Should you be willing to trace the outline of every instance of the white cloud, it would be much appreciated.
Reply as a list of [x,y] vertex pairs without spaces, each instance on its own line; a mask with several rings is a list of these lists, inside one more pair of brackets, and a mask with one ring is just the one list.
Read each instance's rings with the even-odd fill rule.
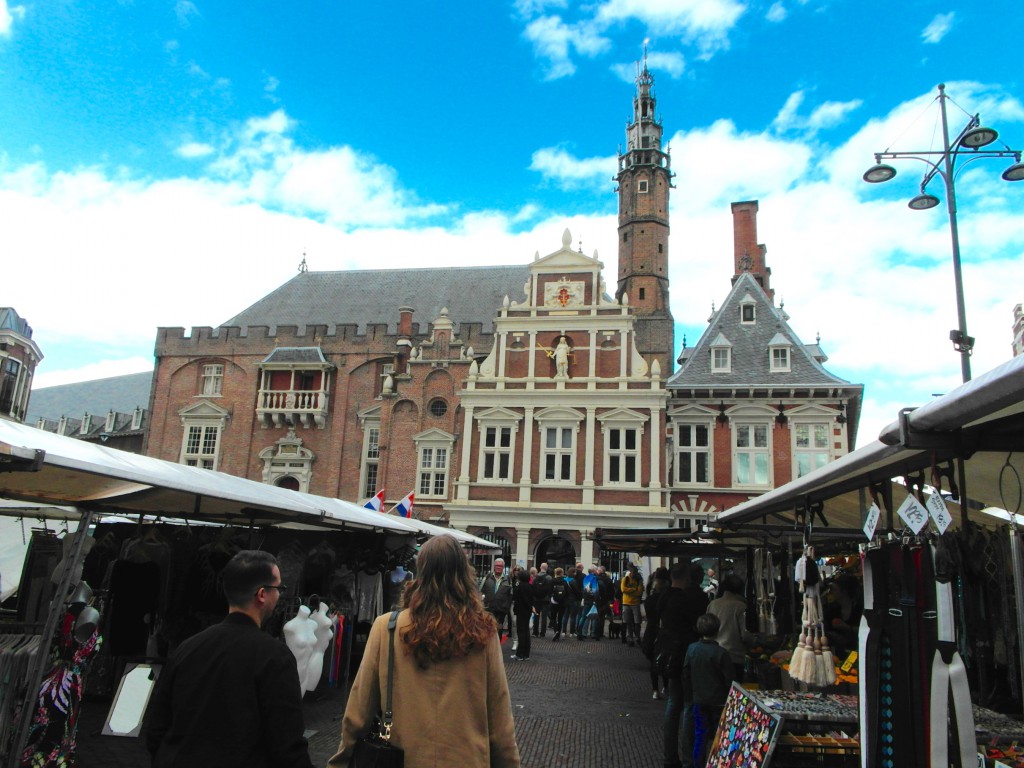
[[192,159],[206,157],[214,153],[214,148],[208,144],[197,142],[187,142],[179,147],[175,152],[179,156],[188,159]]
[[733,0],[608,0],[597,8],[595,17],[601,24],[618,24],[628,21],[639,21],[660,36],[678,35],[687,43],[695,44],[704,56],[727,46],[727,36],[745,10],[745,6]]
[[776,23],[780,22],[786,19],[788,14],[787,10],[782,2],[777,1],[772,4],[766,14],[766,19],[771,22]]
[[202,17],[196,5],[190,0],[178,0],[175,4],[175,12],[179,25],[183,27],[188,27],[191,23],[192,19],[198,17]]
[[813,135],[821,130],[831,128],[843,123],[851,112],[861,107],[862,103],[860,100],[845,102],[828,101],[816,106],[806,118],[798,114],[805,101],[805,92],[801,90],[791,94],[772,123],[772,127],[779,132],[800,131]]
[[546,78],[551,80],[573,75],[576,68],[571,58],[573,52],[588,57],[592,57],[607,50],[610,46],[610,41],[601,35],[592,23],[567,24],[560,16],[542,16],[528,23],[523,33],[525,38],[532,43],[537,56],[547,63]]
[[0,37],[9,37],[12,33],[13,26],[16,19],[19,21],[24,18],[26,10],[25,6],[9,6],[7,0],[0,0]]
[[[651,52],[647,56],[648,67],[655,75],[666,74],[672,79],[677,79],[682,76],[686,68],[685,57],[679,52]],[[612,65],[611,70],[624,82],[631,83],[635,82],[638,72],[639,61]]]
[[[548,13],[551,8],[569,11],[565,3],[539,0],[521,0],[515,4],[518,15],[526,22],[522,36],[532,44],[536,57],[545,63],[546,79],[556,79],[573,75],[576,70],[575,57],[594,58],[611,50],[611,43],[605,32],[633,21],[644,25],[652,36],[663,38],[678,38],[683,44],[696,48],[698,57],[705,59],[728,46],[728,34],[747,8],[735,0],[606,0],[595,5],[584,5],[571,9],[581,17],[570,21],[564,14]],[[677,78],[683,73],[685,60],[679,52],[660,52],[649,55],[651,65],[660,69]],[[624,65],[613,65],[612,70],[625,79],[633,79]]]
[[562,148],[544,148],[533,152],[530,169],[541,173],[545,180],[556,184],[563,189],[573,189],[582,187],[605,188],[617,171],[616,157],[577,158]]
[[951,30],[954,18],[954,13],[950,12],[945,14],[937,14],[926,27],[923,31],[921,36],[924,42],[931,44],[939,43],[946,35]]

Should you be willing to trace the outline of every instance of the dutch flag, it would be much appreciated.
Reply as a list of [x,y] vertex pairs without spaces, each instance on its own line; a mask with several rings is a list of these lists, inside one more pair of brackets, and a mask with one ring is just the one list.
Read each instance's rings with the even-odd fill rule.
[[390,511],[402,517],[409,518],[411,517],[414,504],[414,493],[411,492],[406,496]]
[[378,512],[382,510],[384,500],[385,490],[383,488],[363,504],[364,507],[373,511]]

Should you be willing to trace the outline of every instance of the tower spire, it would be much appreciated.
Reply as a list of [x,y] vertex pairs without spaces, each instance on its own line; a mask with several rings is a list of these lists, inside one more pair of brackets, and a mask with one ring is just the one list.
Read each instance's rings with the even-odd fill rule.
[[654,78],[648,67],[648,47],[645,39],[642,67],[638,62],[632,118],[626,129],[626,147],[618,156],[619,247],[617,299],[628,294],[630,306],[643,322],[646,347],[640,349],[641,353],[658,355],[663,371],[671,371],[674,349],[671,312],[669,306],[668,253],[669,221],[668,215],[669,193],[672,183],[669,154],[662,148],[663,127],[656,115],[656,98],[653,90]]

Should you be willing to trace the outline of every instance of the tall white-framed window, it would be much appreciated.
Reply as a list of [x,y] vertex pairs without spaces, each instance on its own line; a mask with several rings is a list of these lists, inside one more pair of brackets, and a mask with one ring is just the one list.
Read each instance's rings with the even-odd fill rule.
[[711,351],[712,361],[712,372],[717,373],[727,373],[731,371],[731,347],[720,346],[718,347],[713,347]]
[[620,408],[598,416],[602,426],[604,453],[603,458],[604,484],[615,486],[640,486],[642,476],[642,438],[646,419],[644,414],[628,409]]
[[793,433],[793,463],[796,479],[829,463],[831,457],[832,427],[828,421],[819,422],[797,422],[792,425]]
[[185,429],[185,438],[182,455],[182,463],[189,465],[212,470],[217,468],[220,440],[220,426],[212,424],[188,424]]
[[454,436],[436,428],[414,436],[417,452],[417,480],[416,493],[419,498],[446,498],[448,494],[448,476],[454,442]]
[[640,438],[641,430],[635,427],[611,427],[606,430],[606,457],[607,470],[606,481],[610,484],[638,484],[640,476]]
[[179,412],[183,427],[183,438],[179,462],[187,465],[216,470],[219,466],[219,455],[222,443],[222,434],[229,417],[229,411],[211,402],[201,401]]
[[201,395],[205,396],[212,396],[214,397],[222,395],[224,365],[220,364],[205,364],[203,366]]
[[554,406],[539,411],[535,416],[538,427],[538,435],[540,451],[540,461],[538,469],[538,479],[541,484],[573,484],[577,483],[576,457],[579,426],[585,415],[571,408]]
[[552,483],[575,482],[575,438],[576,430],[575,426],[544,426],[542,430],[542,443],[541,482]]
[[480,479],[485,481],[510,482],[512,478],[512,453],[513,429],[509,426],[487,426],[482,428],[480,474]]
[[733,481],[736,486],[763,487],[770,486],[772,473],[770,442],[771,433],[770,422],[752,422],[736,421],[733,428]]
[[476,477],[478,482],[489,483],[508,484],[513,481],[514,461],[518,425],[522,415],[506,408],[496,407],[483,410],[477,413],[477,468]]
[[710,485],[712,477],[712,452],[711,448],[712,422],[694,423],[678,423],[674,424],[676,449],[676,465],[675,484],[680,485]]
[[376,494],[380,490],[379,481],[380,442],[381,433],[380,407],[376,406],[361,411],[357,414],[363,430],[363,439],[361,448],[360,485],[361,498],[368,498]]

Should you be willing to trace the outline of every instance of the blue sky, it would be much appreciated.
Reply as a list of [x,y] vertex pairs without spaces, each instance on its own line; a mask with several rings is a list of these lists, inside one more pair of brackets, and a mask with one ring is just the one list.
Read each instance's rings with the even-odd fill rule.
[[[15,2],[0,0],[0,209],[7,276],[0,297],[28,320],[45,355],[37,387],[151,367],[156,327],[217,325],[291,277],[305,252],[311,270],[521,263],[558,249],[566,226],[588,254],[597,250],[612,278],[615,265],[615,156],[630,114],[635,68],[645,41],[675,171],[670,272],[678,338],[696,343],[712,307],[727,294],[732,265],[730,201],[759,199],[759,240],[767,245],[774,286],[804,341],[820,336],[834,373],[868,386],[860,442],[869,440],[904,407],[956,386],[961,372],[947,336],[956,323],[946,210],[909,211],[924,166],[900,162],[897,180],[881,187],[860,181],[876,150],[932,150],[938,141],[936,83],[946,81],[953,133],[976,111],[1014,148],[1024,147],[1018,43],[1024,26],[1018,3],[1002,0],[981,7],[931,2],[660,0],[406,2],[379,5],[332,2]],[[1006,184],[998,176],[1010,161],[988,160],[967,166],[957,185],[969,331],[977,337],[976,375],[1009,357],[1013,306],[1024,299],[1019,273],[1024,259],[1024,183]]]

